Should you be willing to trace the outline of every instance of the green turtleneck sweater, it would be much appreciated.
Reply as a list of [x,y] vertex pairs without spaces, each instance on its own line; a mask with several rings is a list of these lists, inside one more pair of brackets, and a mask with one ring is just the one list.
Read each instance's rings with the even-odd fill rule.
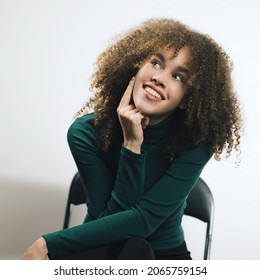
[[181,224],[182,218],[186,204],[186,199],[200,175],[204,166],[212,156],[212,152],[209,146],[205,144],[194,148],[186,148],[177,153],[173,162],[167,159],[163,150],[164,139],[171,126],[171,122],[174,121],[174,115],[156,125],[148,125],[144,132],[144,140],[141,154],[136,154],[127,149],[122,144],[123,140],[120,136],[106,153],[99,151],[100,138],[99,131],[93,124],[94,118],[92,113],[75,120],[68,132],[68,142],[87,195],[88,214],[83,224],[67,229],[44,235],[47,245],[50,259],[58,259],[74,253],[117,242],[137,236],[146,238],[155,250],[172,249],[184,243],[184,236]]

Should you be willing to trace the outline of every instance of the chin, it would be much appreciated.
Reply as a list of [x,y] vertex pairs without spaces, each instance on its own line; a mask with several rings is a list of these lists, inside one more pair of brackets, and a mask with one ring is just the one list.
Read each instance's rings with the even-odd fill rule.
[[139,104],[135,105],[137,110],[143,114],[145,115],[150,113],[146,111],[148,110],[145,110],[144,106],[141,105],[143,104]]

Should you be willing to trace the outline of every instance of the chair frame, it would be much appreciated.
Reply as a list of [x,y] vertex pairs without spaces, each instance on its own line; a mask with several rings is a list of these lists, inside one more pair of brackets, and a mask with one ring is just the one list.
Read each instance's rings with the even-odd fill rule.
[[201,178],[199,178],[194,187],[188,196],[187,201],[187,206],[183,214],[199,219],[207,224],[205,242],[204,253],[203,260],[209,260],[210,258],[211,248],[213,229],[214,218],[215,206],[214,199],[211,191],[209,187],[205,181]]
[[[207,223],[206,234],[203,260],[209,260],[210,258],[211,248],[213,228],[214,216],[214,201],[212,193],[209,187],[203,179],[199,178],[194,187],[190,193],[187,198],[187,205],[184,211],[184,214],[195,218]],[[86,195],[82,185],[80,177],[77,172],[74,176],[70,186],[68,198],[66,206],[64,221],[63,225],[63,229],[69,228],[70,216],[71,218],[72,207],[75,205],[86,204]]]
[[63,225],[63,229],[67,229],[69,226],[70,219],[72,211],[73,206],[75,206],[86,203],[86,196],[78,171],[74,176],[71,183],[68,196],[65,213],[64,221]]

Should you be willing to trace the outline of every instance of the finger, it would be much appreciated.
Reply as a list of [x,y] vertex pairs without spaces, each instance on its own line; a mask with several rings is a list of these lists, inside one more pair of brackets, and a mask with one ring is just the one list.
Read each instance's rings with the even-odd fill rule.
[[122,115],[126,112],[131,111],[135,109],[136,109],[134,105],[132,104],[129,105],[124,107],[119,107],[117,108],[117,112],[120,117]]
[[134,116],[140,112],[135,108],[135,109],[127,111],[126,111],[122,114],[122,118],[123,116],[126,120],[127,119],[131,120],[131,118],[135,118],[137,116]]
[[126,90],[123,95],[119,104],[119,107],[124,106],[125,106],[129,105],[131,98],[134,85],[135,79],[135,77],[133,77],[130,81]]
[[120,122],[121,121],[129,121],[131,122],[134,117],[135,114],[138,113],[137,109],[134,109],[130,111],[127,111],[119,115]]
[[143,129],[144,129],[148,126],[149,122],[149,117],[145,116],[144,117],[142,120],[141,124]]
[[142,124],[144,121],[145,128],[148,124],[148,122],[149,118],[143,115],[141,112],[132,110],[132,111],[127,113],[127,115],[128,119],[132,122],[143,126]]

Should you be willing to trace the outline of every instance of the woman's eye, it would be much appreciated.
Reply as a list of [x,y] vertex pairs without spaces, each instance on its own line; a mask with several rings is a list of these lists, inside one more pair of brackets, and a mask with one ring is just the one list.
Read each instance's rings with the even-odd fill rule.
[[175,80],[183,82],[184,80],[182,76],[178,74],[174,74],[172,75]]
[[161,66],[160,62],[156,60],[152,60],[151,63],[155,68],[160,69],[161,67]]

